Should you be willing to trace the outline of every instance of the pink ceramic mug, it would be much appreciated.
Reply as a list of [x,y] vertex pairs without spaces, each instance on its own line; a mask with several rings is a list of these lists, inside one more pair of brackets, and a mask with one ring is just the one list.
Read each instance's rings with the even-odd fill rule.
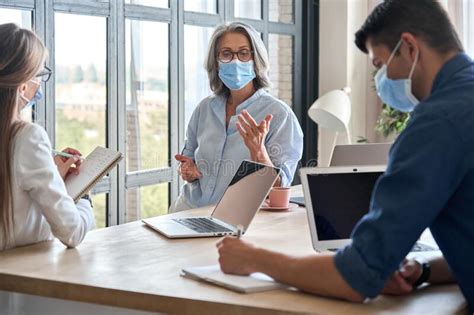
[[290,188],[288,187],[273,187],[270,192],[269,195],[269,201],[270,207],[277,207],[284,208],[289,207],[290,193]]

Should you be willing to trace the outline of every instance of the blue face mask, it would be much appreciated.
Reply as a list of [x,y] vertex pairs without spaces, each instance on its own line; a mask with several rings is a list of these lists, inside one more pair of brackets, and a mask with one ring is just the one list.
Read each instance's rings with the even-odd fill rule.
[[240,90],[256,77],[254,69],[254,65],[253,61],[243,62],[237,60],[233,60],[232,62],[226,63],[219,62],[219,77],[228,88],[232,90]]
[[21,95],[20,96],[26,103],[26,105],[22,108],[25,109],[30,108],[36,104],[37,104],[37,102],[41,100],[43,96],[42,88],[40,84],[37,82],[31,80],[31,82],[37,85],[39,85],[39,87],[31,100],[28,100],[25,96]]
[[410,112],[414,110],[415,106],[419,104],[419,100],[412,93],[412,78],[418,59],[418,52],[416,58],[409,75],[408,79],[393,80],[388,78],[387,73],[387,68],[401,44],[403,40],[400,40],[391,55],[386,65],[383,66],[377,73],[375,77],[376,91],[377,89],[378,94],[382,101],[391,107],[402,112]]

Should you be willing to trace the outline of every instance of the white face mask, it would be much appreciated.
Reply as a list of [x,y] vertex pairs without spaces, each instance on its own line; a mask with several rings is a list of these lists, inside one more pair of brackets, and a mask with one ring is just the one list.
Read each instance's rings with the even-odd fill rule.
[[385,104],[393,108],[402,112],[412,112],[417,104],[418,106],[419,100],[412,94],[412,77],[419,58],[419,52],[417,52],[415,61],[412,66],[411,70],[407,79],[392,80],[387,77],[387,68],[394,57],[402,42],[401,38],[393,51],[386,65],[385,65],[376,73],[375,80],[376,88],[379,96]]

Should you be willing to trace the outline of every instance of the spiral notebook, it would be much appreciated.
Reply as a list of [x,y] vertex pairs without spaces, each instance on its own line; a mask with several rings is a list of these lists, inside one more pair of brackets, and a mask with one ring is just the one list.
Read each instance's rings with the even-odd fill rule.
[[101,147],[96,147],[84,160],[81,165],[79,175],[70,175],[65,182],[68,194],[77,202],[80,198],[86,194],[108,173],[112,170],[123,157],[122,153],[109,149]]
[[194,267],[182,269],[181,274],[184,277],[199,281],[204,281],[241,293],[251,293],[286,288],[286,286],[275,281],[270,277],[262,273],[253,273],[248,276],[241,276],[228,274],[224,274],[221,270],[219,265],[211,265],[209,266]]

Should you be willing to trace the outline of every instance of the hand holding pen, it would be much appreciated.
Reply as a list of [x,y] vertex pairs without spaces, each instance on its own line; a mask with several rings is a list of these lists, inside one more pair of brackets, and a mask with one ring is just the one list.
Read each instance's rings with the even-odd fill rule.
[[237,224],[237,238],[240,239],[243,234],[244,227],[243,226],[239,224],[238,226]]
[[228,273],[240,275],[247,275],[258,271],[254,262],[257,253],[259,249],[255,246],[241,239],[244,231],[243,225],[238,225],[236,228],[236,237],[230,237],[228,236],[219,241],[216,245],[219,256],[219,262],[221,269],[224,273]]
[[[59,156],[67,158],[77,157],[80,160],[78,161],[82,161],[85,159],[80,156],[82,155],[73,154],[60,151],[53,150],[52,152],[55,156]],[[74,150],[68,148],[68,149],[65,150]],[[80,152],[76,150],[75,150],[76,152]]]
[[70,148],[66,148],[61,152],[57,151],[53,151],[54,155],[54,161],[62,178],[65,180],[71,174],[78,175],[81,163],[84,159],[81,156],[83,155],[78,150]]

